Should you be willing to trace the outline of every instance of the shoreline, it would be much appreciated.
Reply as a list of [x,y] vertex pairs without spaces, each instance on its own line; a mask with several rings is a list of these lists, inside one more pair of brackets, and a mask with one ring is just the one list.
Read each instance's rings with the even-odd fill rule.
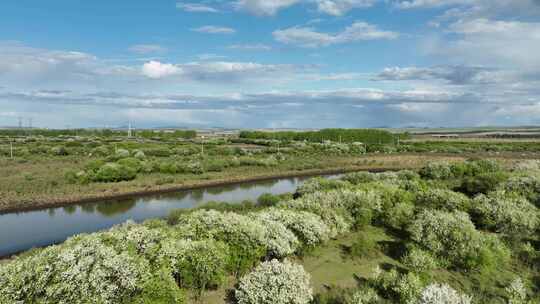
[[61,198],[46,202],[41,202],[28,206],[8,207],[0,209],[0,216],[5,214],[25,212],[36,211],[73,205],[86,204],[121,199],[125,199],[155,195],[190,190],[195,190],[203,188],[226,186],[239,184],[285,178],[306,177],[323,175],[340,174],[362,171],[375,172],[394,171],[406,169],[407,168],[378,167],[380,168],[365,168],[359,167],[338,168],[326,169],[316,169],[300,171],[290,171],[278,174],[260,175],[256,175],[245,178],[221,179],[197,182],[190,184],[177,184],[172,186],[164,187],[154,186],[148,189],[137,191],[131,191],[120,193],[109,193],[102,195],[97,195],[75,199],[71,198]]

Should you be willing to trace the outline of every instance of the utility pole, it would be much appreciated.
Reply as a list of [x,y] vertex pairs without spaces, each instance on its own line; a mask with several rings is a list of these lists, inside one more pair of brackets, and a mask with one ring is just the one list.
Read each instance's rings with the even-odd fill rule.
[[201,155],[204,156],[204,136],[201,136]]
[[132,129],[131,122],[129,122],[128,129],[128,137],[131,138],[132,136]]
[[18,118],[18,128],[21,129],[22,129],[23,126],[22,121],[23,118],[20,116]]
[[13,144],[11,140],[10,141],[10,158],[13,159]]

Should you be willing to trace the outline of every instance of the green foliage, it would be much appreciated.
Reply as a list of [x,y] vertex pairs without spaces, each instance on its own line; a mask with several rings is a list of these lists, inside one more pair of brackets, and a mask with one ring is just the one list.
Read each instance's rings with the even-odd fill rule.
[[463,211],[467,212],[471,208],[471,203],[469,198],[463,194],[446,189],[435,188],[431,188],[424,191],[418,193],[416,198],[416,202],[419,208],[425,208],[450,211]]
[[135,169],[116,163],[107,163],[99,168],[91,178],[92,181],[101,182],[112,182],[127,181],[132,180],[136,177],[137,173]]
[[215,288],[223,283],[226,273],[226,268],[228,261],[228,247],[222,243],[209,240],[205,241],[196,241],[181,240],[177,241],[171,241],[163,245],[162,253],[171,265],[172,272],[180,287],[194,289],[201,293],[205,290]]
[[360,234],[355,240],[349,249],[349,253],[352,257],[356,257],[361,258],[374,256],[379,248],[377,242],[373,238],[366,234]]
[[186,298],[183,292],[177,285],[174,279],[170,274],[169,270],[164,267],[162,267],[154,273],[147,279],[142,288],[141,294],[136,297],[132,302],[135,304],[182,304],[186,302]]
[[277,205],[281,199],[278,195],[274,195],[270,193],[263,193],[263,194],[259,196],[257,200],[257,204],[263,207],[271,207]]
[[[242,131],[240,134],[240,138],[251,139],[273,139],[289,141],[293,140],[298,141],[321,142],[327,140],[352,143],[352,142],[371,143],[394,143],[397,137],[388,131],[372,129],[324,129],[319,131],[301,132],[272,132],[250,131]],[[402,139],[406,137],[405,135],[401,135]]]

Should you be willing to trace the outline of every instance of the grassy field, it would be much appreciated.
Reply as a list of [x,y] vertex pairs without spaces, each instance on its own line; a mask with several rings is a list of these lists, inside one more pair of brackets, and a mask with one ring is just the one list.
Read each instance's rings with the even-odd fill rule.
[[[201,156],[200,145],[194,142],[144,141],[113,141],[79,138],[75,141],[68,139],[43,139],[23,138],[18,141],[14,159],[10,158],[7,150],[0,151],[5,155],[0,160],[0,212],[58,205],[163,191],[181,190],[185,188],[243,181],[267,177],[275,177],[322,173],[334,170],[401,169],[418,169],[430,161],[446,160],[459,161],[470,157],[496,159],[511,163],[515,160],[539,158],[540,149],[534,150],[535,142],[489,142],[437,141],[411,142],[410,146],[367,146],[357,151],[355,146],[335,143],[307,145],[303,143],[284,142],[278,147],[275,142],[235,143],[221,140],[207,145],[205,154]],[[132,162],[136,151],[145,151],[147,155],[139,160],[135,159],[138,173],[132,177],[115,182],[79,181],[65,176],[86,175],[89,169],[108,163],[121,163],[124,156],[117,157],[115,151],[132,151],[127,157]],[[178,167],[194,164],[202,168],[196,173],[186,169],[169,172],[168,168],[162,166],[171,164]],[[151,166],[149,170],[142,172],[142,166]],[[484,152],[483,147],[490,147]]]
[[169,174],[155,173],[140,175],[134,180],[111,183],[91,183],[85,184],[69,182],[65,177],[67,172],[82,170],[95,159],[76,156],[66,156],[61,158],[41,157],[14,160],[4,159],[0,160],[0,166],[3,172],[0,176],[0,211],[48,206],[57,204],[72,203],[92,199],[108,198],[129,194],[178,189],[184,187],[203,186],[215,183],[242,181],[247,181],[255,178],[306,174],[310,172],[314,174],[328,170],[354,170],[419,168],[429,161],[438,160],[451,160],[456,161],[463,160],[464,156],[454,155],[382,155],[373,155],[352,156],[344,155],[332,155],[326,156],[310,155],[308,160],[303,156],[291,155],[277,165],[269,167],[253,166],[243,166],[227,168],[220,172],[206,172],[202,174]]

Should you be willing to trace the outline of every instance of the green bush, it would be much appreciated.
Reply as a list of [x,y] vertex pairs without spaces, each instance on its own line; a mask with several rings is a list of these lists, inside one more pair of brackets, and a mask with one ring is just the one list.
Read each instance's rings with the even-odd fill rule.
[[379,247],[377,243],[373,238],[368,235],[364,234],[360,234],[355,240],[349,249],[349,254],[353,257],[361,258],[368,257],[372,257],[376,255],[378,251]]
[[69,151],[63,146],[52,147],[51,152],[52,154],[58,156],[64,156],[69,155]]
[[114,182],[127,181],[132,180],[136,178],[137,174],[136,170],[116,163],[107,163],[101,167],[95,174],[92,178],[94,182]]
[[220,242],[209,240],[199,241],[178,240],[180,241],[173,241],[163,245],[162,253],[168,259],[172,269],[172,272],[176,279],[180,287],[194,289],[201,293],[206,290],[215,288],[222,284],[225,278],[228,259],[228,249],[226,245]]
[[274,206],[278,204],[280,200],[280,197],[276,195],[274,195],[270,193],[263,193],[263,194],[259,196],[257,200],[257,204],[263,207],[270,207]]
[[469,177],[464,178],[463,182],[459,188],[460,191],[472,196],[481,193],[485,194],[492,191],[496,190],[500,185],[508,179],[508,174],[504,172],[492,172],[490,173],[484,173],[477,175]]
[[122,166],[127,167],[137,172],[140,172],[142,168],[142,165],[140,160],[136,158],[130,157],[132,158],[126,158],[120,159],[117,163]]
[[446,189],[429,188],[428,190],[417,193],[416,201],[419,207],[426,208],[443,210],[452,211],[467,211],[471,208],[471,203],[469,198],[463,194]]

